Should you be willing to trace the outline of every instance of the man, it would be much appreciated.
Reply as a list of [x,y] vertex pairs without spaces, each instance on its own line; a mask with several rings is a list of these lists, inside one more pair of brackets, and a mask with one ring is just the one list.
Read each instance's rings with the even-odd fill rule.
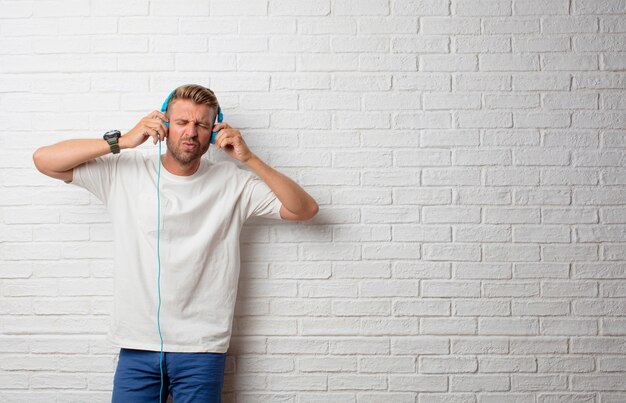
[[[87,189],[103,202],[110,214],[115,235],[115,288],[109,340],[121,349],[113,387],[113,402],[143,402],[166,401],[168,387],[176,402],[219,402],[223,383],[225,355],[230,341],[239,272],[239,232],[246,219],[253,216],[304,221],[316,215],[319,205],[297,184],[272,168],[251,152],[238,130],[223,122],[214,125],[219,108],[217,99],[211,90],[198,85],[179,86],[172,94],[164,112],[152,111],[125,135],[108,132],[104,139],[75,139],[40,148],[32,155],[37,169],[47,175]],[[217,147],[252,169],[259,177],[229,161],[212,163],[202,157],[210,147],[212,131],[218,132],[214,140]],[[167,149],[164,155],[149,157],[134,149],[150,138],[155,143],[166,140]]]

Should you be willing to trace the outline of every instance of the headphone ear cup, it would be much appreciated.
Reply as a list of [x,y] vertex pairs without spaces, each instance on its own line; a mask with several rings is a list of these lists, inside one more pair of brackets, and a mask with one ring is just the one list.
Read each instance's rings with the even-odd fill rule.
[[[222,113],[221,108],[218,104],[217,115],[217,123],[221,123],[223,120],[223,115]],[[215,144],[215,137],[217,136],[218,132],[218,131],[212,132],[212,133],[210,141],[211,144]]]

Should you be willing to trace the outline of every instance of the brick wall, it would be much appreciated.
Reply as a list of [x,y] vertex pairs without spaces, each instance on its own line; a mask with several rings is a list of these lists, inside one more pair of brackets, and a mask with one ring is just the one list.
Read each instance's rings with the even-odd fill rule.
[[[33,1],[0,0],[0,400],[4,402],[109,402],[117,352],[104,340],[112,291],[112,231],[104,207],[85,191],[45,177],[34,170],[31,155],[37,147],[70,138],[97,137],[113,127],[126,131],[161,102],[175,86],[193,81],[215,89],[229,124],[240,128],[254,153],[304,186],[322,205],[318,217],[306,224],[251,221],[242,232],[242,276],[224,392],[225,402],[468,403],[615,403],[626,401],[626,71],[626,0],[393,0]],[[228,158],[211,150],[208,158]]]

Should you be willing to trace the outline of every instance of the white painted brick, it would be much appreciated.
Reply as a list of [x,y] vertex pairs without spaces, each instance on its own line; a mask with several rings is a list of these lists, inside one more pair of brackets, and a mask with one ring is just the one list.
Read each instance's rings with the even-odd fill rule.
[[500,391],[505,391],[510,389],[510,381],[508,376],[498,375],[452,375],[450,378],[450,390],[458,392],[477,392]]
[[[418,30],[418,19],[414,16],[410,17],[360,17],[357,22],[358,26],[358,32],[364,34],[384,34],[388,33],[401,34],[415,34]],[[416,39],[413,35],[412,39]]]
[[503,394],[493,393],[489,393],[481,394],[478,402],[481,403],[535,403],[535,396],[531,394],[521,394],[515,393],[507,392]]
[[408,91],[403,92],[379,93],[373,93],[369,92],[362,95],[362,106],[363,110],[386,110],[421,109],[421,99],[414,92]]
[[626,386],[623,381],[623,374],[617,375],[612,375],[605,374],[603,375],[572,375],[570,379],[571,385],[571,390],[576,391],[603,390],[604,391],[622,391],[626,390]]
[[422,295],[425,297],[478,297],[480,294],[480,283],[477,281],[454,281],[446,280],[448,281],[436,280],[424,280],[422,283]]
[[443,35],[456,35],[479,34],[481,30],[479,18],[449,17],[422,17],[420,29],[422,33],[426,34]]
[[[282,37],[270,38],[269,43],[269,50],[276,53],[280,52],[284,53],[299,52],[310,52],[314,53],[327,52],[331,51],[330,42],[326,38],[319,36],[307,35],[309,36],[291,37],[286,36]],[[258,51],[262,51],[267,49],[257,50]]]
[[[568,37],[550,37],[546,38],[542,37],[523,37],[521,38],[514,38],[513,45],[513,51],[517,53],[534,52],[566,52],[570,50],[570,42]],[[541,61],[545,67],[547,64],[543,62],[547,59],[553,59],[552,63],[553,65],[555,56],[549,55],[540,55]],[[559,55],[562,57],[566,57],[566,55]]]
[[590,33],[598,31],[598,20],[596,17],[586,16],[573,16],[563,17],[557,16],[553,17],[549,16],[541,19],[542,32],[545,34],[578,33]]
[[602,54],[600,57],[600,70],[617,71],[626,69],[626,63],[624,60],[624,51],[619,53],[611,54]]
[[573,14],[603,14],[620,13],[624,13],[626,9],[626,4],[621,0],[607,0],[599,3],[591,0],[574,0],[572,3]]
[[566,74],[543,73],[539,74],[535,73],[521,73],[513,75],[513,89],[520,91],[547,90],[552,90],[569,91],[570,87],[570,77]]
[[424,207],[424,217],[422,221],[426,224],[431,223],[478,223],[480,220],[480,210],[476,208],[450,206],[448,207]]
[[599,70],[598,56],[574,55],[557,55],[559,54],[551,55],[541,55],[541,64],[542,70],[550,71],[557,70],[569,71],[576,70]]
[[360,359],[359,360],[359,368],[361,372],[370,373],[414,373],[416,369],[416,361],[415,357],[365,357]]
[[569,302],[565,300],[559,301],[529,300],[522,301],[512,301],[512,314],[515,316],[560,316],[567,315],[570,311],[569,306]]
[[403,301],[395,301],[393,305],[393,314],[396,316],[417,316],[421,317],[426,316],[450,316],[450,302],[446,300],[430,299],[425,299],[423,300],[413,301],[409,300]]
[[539,58],[531,55],[513,55],[485,54],[479,56],[479,69],[482,71],[494,71],[498,72],[503,71],[526,71],[539,70]]
[[448,263],[428,262],[411,262],[407,263],[403,262],[395,262],[393,269],[393,277],[398,278],[403,278],[407,279],[414,278],[419,278],[440,279],[444,278],[448,279],[451,277],[449,265]]
[[432,71],[437,72],[441,71],[445,72],[468,71],[478,71],[478,63],[479,59],[474,55],[427,55],[425,56],[420,56],[419,61],[419,67],[420,71],[430,72]]
[[495,112],[487,111],[483,112],[463,111],[454,114],[454,120],[457,127],[464,128],[508,128],[513,126],[513,117],[511,113],[503,112]]
[[447,204],[451,198],[449,190],[443,189],[431,189],[423,188],[418,191],[407,189],[401,189],[394,192],[394,199],[399,204],[428,203],[439,204]]
[[506,53],[511,51],[511,39],[507,37],[498,35],[462,36],[460,35],[456,37],[454,42],[457,53]]
[[352,301],[346,300],[348,301],[335,301],[333,304],[333,313],[337,316],[389,316],[391,311],[389,302],[385,301],[372,300]]
[[[296,32],[296,18],[274,17],[262,17],[256,18],[249,17],[239,18],[239,28],[236,21],[229,21],[225,18],[225,24],[227,21],[229,33],[238,34],[236,33],[245,34],[292,34]],[[205,22],[202,24],[210,24],[209,22]],[[202,29],[201,24],[199,29]]]
[[483,33],[492,34],[538,34],[540,30],[539,18],[523,17],[520,18],[493,18],[485,19],[483,23]]
[[538,321],[534,319],[510,318],[480,318],[478,322],[478,333],[482,335],[535,335],[539,333]]
[[479,372],[490,373],[503,373],[512,372],[516,373],[523,372],[537,372],[537,364],[534,358],[530,357],[518,357],[514,356],[506,357],[496,357],[479,357],[478,362],[478,368]]
[[522,282],[508,281],[505,283],[497,281],[489,282],[485,281],[483,284],[483,295],[490,297],[539,297],[539,284],[536,282]]
[[441,227],[432,227],[407,224],[399,224],[393,226],[393,239],[397,241],[433,242],[445,242],[451,240],[451,232],[449,228]]
[[364,90],[369,91],[388,91],[391,87],[391,76],[383,74],[381,75],[376,74],[370,75],[337,74],[333,76],[331,85],[333,89],[341,91],[353,91],[360,92]]
[[333,14],[338,16],[347,15],[365,15],[363,16],[372,15],[389,15],[389,6],[388,1],[382,0],[366,0],[362,1],[356,0],[336,0],[333,4]]
[[358,38],[348,37],[336,37],[331,39],[331,46],[333,51],[338,52],[356,52],[360,53],[367,52],[376,52],[383,53],[389,51],[389,42],[387,39],[373,36],[371,37],[363,36]]
[[498,170],[492,169],[487,169],[486,172],[485,183],[490,186],[528,186],[539,185],[539,170],[530,168],[503,168]]
[[267,378],[267,382],[269,390],[279,390],[277,391],[286,390],[326,390],[328,386],[328,380],[326,376],[322,375],[313,375],[310,374],[306,375],[269,375]]
[[509,151],[505,150],[486,150],[482,151],[476,150],[458,150],[454,152],[453,159],[454,165],[464,165],[468,166],[475,165],[511,165],[511,155]]
[[[455,278],[462,279],[511,279],[511,269],[510,265],[502,264],[472,263],[457,263],[454,268]],[[470,226],[468,230],[475,228]]]
[[595,366],[593,358],[580,356],[574,356],[570,357],[537,357],[537,366],[538,372],[542,373],[546,372],[550,373],[559,372],[590,372],[594,370]]
[[[613,16],[611,15],[600,16],[600,32],[613,33],[622,33],[626,32],[626,28],[624,20],[620,15]],[[595,19],[595,17],[591,16],[586,18],[591,18]]]
[[478,368],[478,364],[476,358],[464,357],[453,357],[455,356],[447,357],[425,356],[419,358],[419,373],[440,373],[444,374],[451,373],[461,373],[470,372],[468,373],[476,372]]
[[546,318],[541,320],[541,333],[546,335],[567,336],[575,336],[594,335],[598,333],[598,326],[596,320],[554,319],[550,319]]
[[557,0],[547,3],[540,0],[525,0],[523,1],[515,1],[513,8],[513,13],[516,15],[548,15],[569,14],[570,0]]
[[451,164],[450,151],[444,150],[421,150],[418,149],[414,150],[405,150],[397,151],[395,160],[397,166],[446,166]]
[[298,367],[300,371],[305,372],[356,372],[357,368],[357,357],[303,357],[297,359]]
[[438,375],[390,375],[388,380],[389,384],[389,391],[405,391],[428,392],[442,392],[447,390],[448,386],[448,380],[446,376]]
[[449,112],[437,112],[427,111],[429,112],[407,113],[399,113],[394,120],[394,127],[401,129],[445,129],[451,127],[451,116]]
[[609,357],[600,357],[598,365],[600,372],[622,372],[626,371],[625,361],[620,357],[613,357],[607,356]]
[[449,91],[451,88],[450,82],[451,82],[449,75],[445,74],[419,73],[413,74],[399,74],[394,76],[394,87],[398,89],[433,90]]
[[484,337],[460,337],[452,339],[452,354],[506,354],[509,350],[509,343],[507,339],[500,337]]
[[566,390],[568,382],[566,376],[562,375],[547,375],[543,374],[539,375],[513,375],[511,378],[511,391],[525,391],[548,390],[556,391],[557,390]]
[[455,109],[480,109],[481,103],[480,96],[476,94],[424,94],[424,110],[434,110],[441,109],[448,110],[452,108]]
[[379,280],[374,280],[370,281],[362,281],[359,286],[360,291],[359,295],[365,297],[414,297],[419,295],[418,283],[416,281],[402,280],[389,280],[385,281]]
[[600,109],[608,109],[612,110],[617,109],[625,109],[625,103],[624,99],[617,94],[600,94]]
[[510,316],[511,314],[510,302],[502,300],[490,299],[485,300],[471,299],[455,299],[453,312],[455,316]]
[[349,17],[338,17],[330,18],[324,17],[320,18],[312,17],[308,17],[305,19],[298,20],[298,32],[304,34],[353,34],[357,32],[357,22],[355,18]]
[[449,39],[442,36],[431,36],[418,37],[420,40],[416,40],[415,36],[393,38],[391,42],[391,48],[393,53],[417,53],[421,54],[428,53],[447,53],[449,50]]
[[263,0],[258,0],[253,2],[249,2],[241,0],[235,0],[233,1],[214,1],[210,3],[210,16],[217,16],[221,15],[228,16],[237,15],[248,16],[260,16],[267,15],[268,2]]
[[464,205],[473,205],[477,204],[482,205],[507,205],[511,203],[511,193],[504,189],[487,189],[480,187],[469,187],[467,188],[459,188],[455,193],[454,199],[456,203]]
[[462,1],[454,2],[454,14],[466,16],[496,16],[511,15],[511,0],[490,0],[486,1],[472,0],[467,1]]
[[566,338],[543,337],[531,336],[533,337],[519,338],[510,338],[510,354],[561,354],[568,351],[568,343]]
[[418,63],[416,55],[389,55],[385,54],[377,55],[372,55],[364,54],[359,56],[358,62],[360,70],[369,72],[370,71],[415,71]]
[[393,2],[393,13],[400,15],[449,15],[449,6],[448,2],[443,2],[436,0],[422,0],[418,1],[404,0],[397,0]]
[[[390,349],[390,343],[388,339],[379,337],[380,338],[363,337],[365,338],[335,338],[330,341],[330,352],[335,355],[354,355],[358,354],[375,355],[380,355],[382,354],[389,355]],[[401,352],[400,352],[397,354],[406,354]]]
[[360,278],[358,279],[367,278],[389,278],[391,272],[388,263],[382,262],[362,262],[352,263],[336,262],[333,266],[333,276],[336,278]]
[[420,321],[421,329],[421,333],[427,335],[468,335],[477,333],[477,321],[473,318],[425,318]]
[[310,16],[328,15],[330,12],[330,0],[320,1],[316,1],[308,0],[298,3],[298,7],[294,7],[293,3],[285,0],[269,0],[269,15],[287,15]]
[[490,262],[513,261],[532,262],[539,260],[540,248],[534,245],[526,245],[488,244],[483,247],[483,259]]

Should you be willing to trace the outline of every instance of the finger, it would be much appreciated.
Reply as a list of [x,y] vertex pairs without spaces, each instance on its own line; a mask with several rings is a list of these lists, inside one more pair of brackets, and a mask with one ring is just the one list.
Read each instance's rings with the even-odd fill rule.
[[167,127],[163,122],[159,120],[159,122],[153,126],[152,127],[157,133],[159,140],[164,141],[167,136],[169,132]]
[[154,144],[157,144],[158,141],[162,140],[163,133],[161,131],[160,132],[158,127],[153,127],[155,128],[149,128],[155,133],[151,136],[154,138]]

